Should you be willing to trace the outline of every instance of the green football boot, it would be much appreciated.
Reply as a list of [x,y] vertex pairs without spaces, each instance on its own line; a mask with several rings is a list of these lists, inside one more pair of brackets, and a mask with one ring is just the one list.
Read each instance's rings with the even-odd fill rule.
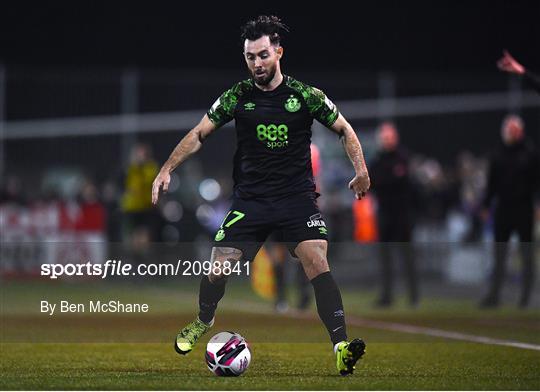
[[193,347],[200,337],[206,333],[212,326],[215,320],[212,320],[211,324],[207,324],[203,322],[198,318],[190,323],[180,331],[176,338],[174,346],[176,351],[180,354],[185,355],[192,351]]
[[364,355],[366,346],[364,342],[360,339],[355,339],[350,342],[344,341],[339,343],[336,351],[337,363],[337,369],[340,374],[344,376],[354,373],[356,362]]

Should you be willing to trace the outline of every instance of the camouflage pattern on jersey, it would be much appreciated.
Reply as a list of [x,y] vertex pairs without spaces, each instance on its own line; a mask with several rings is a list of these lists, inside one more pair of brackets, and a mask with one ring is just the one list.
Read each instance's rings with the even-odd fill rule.
[[326,96],[323,91],[311,86],[305,84],[290,77],[287,77],[286,84],[291,88],[303,96],[310,113],[315,119],[327,127],[331,127],[335,122],[339,116],[339,112],[336,106]]
[[207,113],[210,120],[218,127],[223,125],[232,120],[234,116],[234,113],[239,97],[253,88],[253,80],[248,79],[237,83],[231,88],[223,93],[214,103]]

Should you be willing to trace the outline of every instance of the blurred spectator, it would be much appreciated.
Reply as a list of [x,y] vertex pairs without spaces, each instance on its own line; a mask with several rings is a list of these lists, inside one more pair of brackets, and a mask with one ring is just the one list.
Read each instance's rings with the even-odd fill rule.
[[157,217],[151,201],[151,195],[152,183],[158,172],[158,164],[152,159],[150,147],[145,144],[136,144],[132,150],[130,164],[127,169],[124,185],[124,191],[121,202],[121,207],[125,217],[124,232],[126,239],[137,242],[137,246],[142,243],[154,240],[156,237],[156,227]]
[[409,174],[409,161],[407,152],[399,146],[399,136],[395,125],[389,122],[385,122],[380,125],[377,135],[380,150],[370,166],[370,176],[372,183],[372,189],[375,193],[378,203],[378,228],[380,244],[382,291],[375,305],[383,307],[390,306],[393,301],[393,285],[392,250],[396,250],[403,259],[408,286],[410,305],[415,306],[418,302],[418,292],[416,270],[413,250],[411,245],[413,188]]
[[500,291],[505,275],[505,260],[508,248],[508,242],[512,233],[516,232],[519,236],[523,266],[522,273],[522,290],[519,302],[519,307],[526,307],[529,303],[531,291],[535,276],[535,268],[532,242],[533,236],[534,194],[538,189],[540,178],[540,163],[538,152],[532,144],[525,138],[523,121],[518,115],[509,115],[503,120],[502,133],[503,146],[493,155],[490,162],[486,194],[484,199],[482,215],[486,221],[491,203],[495,202],[494,218],[495,260],[490,289],[487,296],[481,301],[481,307],[497,307],[500,299]]
[[418,189],[413,188],[415,197],[414,200],[421,199],[418,203],[422,208],[417,215],[426,219],[428,225],[432,225],[441,226],[445,224],[448,213],[456,196],[451,193],[455,189],[452,172],[443,168],[439,161],[433,158],[417,157],[411,157],[409,164],[410,179],[413,179]]
[[457,164],[457,170],[460,187],[460,193],[461,209],[470,220],[471,224],[467,232],[464,237],[464,242],[476,242],[480,240],[482,235],[482,221],[479,214],[481,206],[479,201],[485,188],[485,179],[486,165],[485,161],[477,158],[469,151],[464,151],[458,155]]
[[528,70],[521,64],[512,57],[509,52],[505,50],[503,53],[503,57],[498,60],[497,65],[500,70],[518,75],[523,76],[528,84],[538,92],[540,93],[540,76],[537,75]]
[[99,198],[96,186],[91,181],[87,180],[81,186],[79,198],[79,207],[82,213],[82,218],[80,218],[79,229],[94,230],[101,230],[105,227],[106,213],[104,208]]

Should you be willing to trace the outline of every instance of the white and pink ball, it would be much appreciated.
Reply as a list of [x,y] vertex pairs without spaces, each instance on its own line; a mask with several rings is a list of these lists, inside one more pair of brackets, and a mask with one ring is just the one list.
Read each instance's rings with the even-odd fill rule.
[[239,333],[228,332],[221,332],[213,336],[208,343],[205,356],[206,363],[210,371],[219,376],[239,376],[245,372],[251,361],[251,351],[248,343]]

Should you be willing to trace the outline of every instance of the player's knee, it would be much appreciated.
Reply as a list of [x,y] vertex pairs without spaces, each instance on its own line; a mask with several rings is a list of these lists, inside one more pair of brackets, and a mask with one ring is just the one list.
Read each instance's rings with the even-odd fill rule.
[[301,259],[304,270],[311,275],[315,276],[319,274],[324,272],[329,271],[328,261],[325,254],[317,252],[313,252]]
[[321,273],[325,272],[329,270],[328,262],[326,256],[318,254],[309,260],[310,268],[316,273]]

